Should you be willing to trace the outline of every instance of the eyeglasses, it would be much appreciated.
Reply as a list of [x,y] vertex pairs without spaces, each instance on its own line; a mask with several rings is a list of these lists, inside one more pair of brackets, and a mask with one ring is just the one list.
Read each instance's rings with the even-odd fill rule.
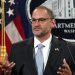
[[29,20],[33,23],[37,23],[36,22],[42,23],[50,19],[51,18],[39,18],[37,19],[33,18]]

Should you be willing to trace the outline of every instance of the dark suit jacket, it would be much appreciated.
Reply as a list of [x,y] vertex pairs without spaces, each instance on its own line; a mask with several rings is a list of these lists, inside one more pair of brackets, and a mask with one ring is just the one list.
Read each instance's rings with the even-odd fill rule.
[[[13,75],[13,73],[17,73],[17,75],[37,75],[36,64],[35,66],[34,51],[34,42],[33,38],[29,38],[31,39],[28,39],[24,41],[13,45],[11,51],[9,60],[12,61],[14,61],[16,63],[15,70],[14,69],[12,74]],[[73,58],[69,47],[68,48],[68,43],[60,38],[56,38],[55,36],[52,36],[51,47],[51,48],[48,59],[46,67],[44,71],[44,75],[57,75],[57,71],[60,65],[61,66],[63,63],[63,59],[65,58],[70,67],[72,71],[72,73],[75,69],[75,63]]]

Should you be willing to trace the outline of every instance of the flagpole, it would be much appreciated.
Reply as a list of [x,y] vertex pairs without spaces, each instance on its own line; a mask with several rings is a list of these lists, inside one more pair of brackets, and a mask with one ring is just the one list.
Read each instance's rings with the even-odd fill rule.
[[2,31],[1,43],[0,52],[0,61],[3,65],[5,62],[6,51],[6,47],[5,36],[5,18],[4,5],[4,0],[1,0],[2,13],[2,25],[1,23]]
[[3,32],[3,44],[1,45],[5,46],[5,13],[4,8],[5,8],[4,4],[4,0],[1,1],[3,1],[2,4],[2,20]]

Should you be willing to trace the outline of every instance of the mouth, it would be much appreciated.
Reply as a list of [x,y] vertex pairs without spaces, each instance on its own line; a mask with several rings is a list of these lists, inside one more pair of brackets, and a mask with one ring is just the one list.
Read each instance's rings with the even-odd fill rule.
[[34,30],[38,31],[42,29],[40,28],[33,28],[33,30]]
[[34,29],[33,31],[38,33],[42,30],[39,29]]
[[39,31],[41,29],[36,29],[38,28],[34,29],[35,31]]

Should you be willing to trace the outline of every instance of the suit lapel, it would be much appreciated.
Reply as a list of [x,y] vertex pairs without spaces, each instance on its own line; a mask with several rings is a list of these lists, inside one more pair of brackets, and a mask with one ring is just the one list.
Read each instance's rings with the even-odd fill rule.
[[51,44],[51,48],[48,59],[47,64],[45,70],[47,73],[50,68],[52,69],[56,62],[58,58],[61,51],[60,49],[60,45],[58,39],[56,38],[55,37],[54,35],[52,38]]

